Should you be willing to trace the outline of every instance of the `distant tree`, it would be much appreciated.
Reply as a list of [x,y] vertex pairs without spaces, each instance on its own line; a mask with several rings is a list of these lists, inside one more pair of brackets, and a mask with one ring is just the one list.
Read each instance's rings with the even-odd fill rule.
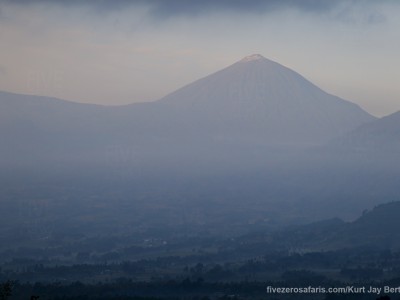
[[5,300],[9,298],[12,294],[12,292],[13,282],[9,280],[0,285],[0,300]]
[[201,263],[197,263],[194,267],[190,269],[191,274],[192,273],[199,274],[199,275],[203,273],[204,269],[204,265]]

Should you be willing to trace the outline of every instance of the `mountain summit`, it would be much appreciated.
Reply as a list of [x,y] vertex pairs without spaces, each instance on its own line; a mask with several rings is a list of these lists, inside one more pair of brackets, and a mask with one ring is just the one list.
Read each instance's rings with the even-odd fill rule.
[[242,62],[246,62],[260,60],[266,60],[266,58],[259,54],[252,54],[254,55],[250,55],[245,57],[241,60],[239,61]]

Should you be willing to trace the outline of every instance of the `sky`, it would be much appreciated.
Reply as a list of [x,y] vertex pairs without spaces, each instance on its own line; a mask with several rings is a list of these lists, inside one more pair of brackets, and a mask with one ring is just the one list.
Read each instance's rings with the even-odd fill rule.
[[157,100],[169,93],[191,82],[232,64],[248,55],[258,53],[296,71],[326,91],[356,103],[373,115],[383,116],[400,110],[400,1],[392,0],[223,0],[130,0],[65,1],[59,0],[0,0],[0,90],[28,94],[51,96],[79,102],[114,105]]

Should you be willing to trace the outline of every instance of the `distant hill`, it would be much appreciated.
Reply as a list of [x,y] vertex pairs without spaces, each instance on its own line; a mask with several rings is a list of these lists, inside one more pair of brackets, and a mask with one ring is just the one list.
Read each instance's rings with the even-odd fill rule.
[[38,159],[51,161],[55,159],[60,160],[78,160],[99,146],[105,144],[101,137],[108,131],[108,135],[113,134],[104,125],[107,121],[107,115],[106,108],[100,105],[82,104],[53,98],[0,92],[0,138],[4,142],[0,144],[0,159],[9,162],[15,161],[20,162]]
[[398,229],[400,228],[400,202],[390,202],[392,203],[382,204],[377,206],[370,211],[365,211],[362,216],[353,222],[346,223],[337,219],[309,224],[310,225],[296,227],[289,230],[283,234],[287,240],[287,244],[294,248],[313,250],[332,250],[363,247],[382,248],[386,249],[391,248],[400,249],[400,233]]
[[349,149],[361,151],[382,151],[395,153],[395,152],[399,153],[400,149],[400,111],[362,125],[351,131],[340,138],[335,140],[333,144],[335,146],[344,149]]

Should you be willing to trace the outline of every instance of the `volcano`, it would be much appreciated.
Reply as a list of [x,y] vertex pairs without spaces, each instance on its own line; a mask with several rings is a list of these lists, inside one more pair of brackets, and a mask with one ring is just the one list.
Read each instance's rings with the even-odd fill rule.
[[236,63],[224,69],[190,84],[166,96],[152,105],[161,107],[159,115],[163,114],[162,110],[167,111],[176,122],[180,121],[187,130],[204,134],[218,136],[222,139],[237,140],[249,140],[260,141],[271,144],[320,144],[351,130],[362,124],[373,120],[374,118],[355,104],[332,95],[325,92],[295,72],[258,54],[244,58]]

